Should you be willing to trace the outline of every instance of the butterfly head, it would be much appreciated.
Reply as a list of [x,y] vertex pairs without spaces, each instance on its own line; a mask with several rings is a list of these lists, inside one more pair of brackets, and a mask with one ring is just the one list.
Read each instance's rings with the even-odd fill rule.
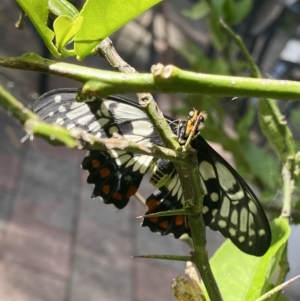
[[200,129],[204,122],[204,117],[203,113],[199,111],[194,109],[193,111],[190,111],[187,120],[183,123],[182,124],[180,128],[180,133],[179,135],[181,144],[185,144],[185,143],[190,136],[193,136],[189,139],[194,139],[196,136],[200,134]]

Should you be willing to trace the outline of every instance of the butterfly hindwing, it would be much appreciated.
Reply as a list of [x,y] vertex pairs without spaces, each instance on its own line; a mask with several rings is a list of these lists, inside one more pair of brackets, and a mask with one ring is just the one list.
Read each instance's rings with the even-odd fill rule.
[[[158,232],[162,234],[162,235],[173,234],[175,238],[179,238],[185,233],[190,235],[190,230],[188,225],[187,218],[183,215],[174,216],[154,217],[144,218],[142,225],[143,227],[146,226],[153,232]],[[171,210],[181,209],[182,205],[180,201],[178,201],[178,194],[172,194],[173,191],[168,189],[167,187],[161,187],[155,191],[147,198],[146,203],[147,209],[146,215],[148,214],[166,211]]]

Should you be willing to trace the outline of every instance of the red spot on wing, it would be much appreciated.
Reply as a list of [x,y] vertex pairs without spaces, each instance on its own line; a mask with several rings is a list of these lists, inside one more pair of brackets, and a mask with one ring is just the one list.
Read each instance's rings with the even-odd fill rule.
[[169,221],[165,220],[163,221],[159,224],[160,229],[161,228],[166,229],[167,228],[169,223],[167,222]]
[[116,192],[112,195],[113,197],[113,198],[119,201],[121,201],[123,198],[122,194],[118,192]]
[[180,226],[184,224],[185,220],[183,215],[180,215],[175,217],[175,222],[176,226]]
[[133,186],[130,186],[127,192],[126,196],[128,199],[132,196],[137,192],[137,187]]
[[156,209],[159,204],[159,201],[157,199],[151,198],[153,199],[149,199],[146,201],[146,205],[148,209],[148,213],[150,213],[154,211],[154,209]]
[[97,168],[101,165],[100,164],[99,160],[94,159],[94,160],[91,161],[91,163],[93,167],[93,168]]
[[109,194],[110,190],[110,186],[108,185],[106,185],[102,187],[102,190],[104,194]]
[[148,218],[150,222],[155,223],[157,223],[158,219],[158,217],[150,217]]
[[101,178],[105,178],[109,176],[110,174],[111,173],[109,168],[103,168],[99,171]]

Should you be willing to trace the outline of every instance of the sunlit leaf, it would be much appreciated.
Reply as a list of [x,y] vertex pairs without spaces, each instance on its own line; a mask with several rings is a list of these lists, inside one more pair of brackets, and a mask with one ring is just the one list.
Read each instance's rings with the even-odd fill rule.
[[281,258],[282,254],[290,233],[290,228],[286,219],[281,218],[277,218],[270,223],[272,232],[272,243],[270,248],[266,254],[262,257],[257,257],[245,254],[235,247],[230,240],[226,240],[224,244],[219,248],[210,261],[213,272],[224,300],[237,301],[245,300],[250,301],[254,300],[267,291],[268,285]]
[[61,57],[61,54],[57,50],[52,41],[54,37],[54,32],[47,27],[48,13],[49,13],[47,4],[49,0],[38,0],[40,1],[32,0],[17,0],[18,3],[22,8],[26,14],[31,20],[35,27],[38,31],[44,41],[44,42],[53,55],[57,57]]
[[62,15],[67,16],[71,18],[74,18],[79,13],[78,11],[69,1],[65,0],[48,0],[48,8],[50,12],[56,16],[60,16]]
[[110,35],[122,26],[162,0],[133,0],[129,1],[121,0],[87,0],[80,14],[85,19],[79,31],[75,37],[75,50],[78,59],[82,59],[86,56],[104,39]]
[[78,31],[79,30],[83,20],[83,17],[79,16],[73,19],[67,16],[59,16],[54,22],[53,26],[56,36],[56,44],[59,51],[61,51],[61,49],[67,45],[67,44],[74,36]]

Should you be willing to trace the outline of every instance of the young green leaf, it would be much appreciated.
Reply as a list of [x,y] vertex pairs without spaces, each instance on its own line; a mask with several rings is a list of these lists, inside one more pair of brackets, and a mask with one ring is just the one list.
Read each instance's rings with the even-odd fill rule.
[[75,35],[78,31],[79,30],[83,20],[83,17],[79,16],[78,16],[73,19],[68,16],[62,15],[57,18],[54,22],[53,26],[56,36],[56,46],[57,46],[59,53]]
[[205,17],[209,14],[210,10],[210,8],[207,2],[203,1],[198,1],[190,10],[186,9],[182,11],[182,14],[188,18],[189,18],[192,20],[199,20]]
[[87,0],[83,8],[80,13],[80,16],[84,17],[84,22],[75,37],[75,51],[77,55],[77,58],[81,60],[92,52],[93,49],[104,39],[110,35],[122,26],[162,0],[133,0],[129,1],[119,0]]
[[[290,233],[290,228],[286,219],[281,218],[277,218],[270,223],[273,237],[271,246],[267,253],[262,257],[254,257],[241,252],[232,244],[230,240],[226,240],[224,244],[219,248],[210,261],[213,272],[224,300],[239,301],[243,300],[252,301],[259,297],[262,294],[266,292],[268,284],[273,276],[276,267],[281,257]],[[202,287],[204,291],[203,284]]]

